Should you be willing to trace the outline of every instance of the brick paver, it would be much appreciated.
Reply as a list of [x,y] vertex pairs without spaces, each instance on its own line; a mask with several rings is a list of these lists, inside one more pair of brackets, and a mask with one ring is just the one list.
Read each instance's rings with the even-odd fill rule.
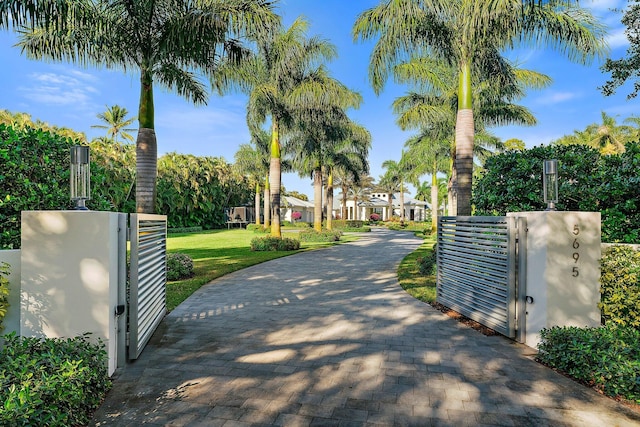
[[487,337],[455,321],[405,293],[397,284],[396,267],[402,258],[422,243],[408,233],[375,230],[356,242],[282,258],[236,272],[202,287],[164,319],[160,327],[138,361],[117,372],[112,390],[91,424],[101,426],[380,426],[640,426],[639,414],[532,361],[533,350],[499,336]]

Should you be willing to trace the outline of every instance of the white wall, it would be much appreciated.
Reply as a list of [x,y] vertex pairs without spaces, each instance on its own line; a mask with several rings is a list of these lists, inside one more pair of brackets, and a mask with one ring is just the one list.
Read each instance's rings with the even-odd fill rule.
[[20,311],[21,269],[20,250],[2,250],[0,253],[0,263],[5,262],[9,264],[10,268],[10,273],[8,277],[9,283],[9,294],[8,298],[9,306],[7,314],[2,322],[5,328],[2,333],[7,334],[13,332],[20,333]]
[[24,211],[22,215],[21,259],[22,269],[22,295],[20,307],[20,333],[24,336],[57,337],[74,337],[90,331],[94,339],[100,338],[105,342],[109,356],[109,376],[115,371],[116,363],[118,326],[115,311],[118,300],[119,236],[119,221],[124,214],[88,211]]

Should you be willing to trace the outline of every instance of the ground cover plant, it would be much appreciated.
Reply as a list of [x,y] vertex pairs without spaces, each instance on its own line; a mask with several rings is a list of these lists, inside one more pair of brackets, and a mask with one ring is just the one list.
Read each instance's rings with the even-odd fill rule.
[[5,342],[0,351],[0,425],[11,426],[30,426],[37,425],[59,427],[87,425],[92,413],[100,404],[111,385],[106,369],[107,355],[102,342],[90,343],[88,336],[65,339],[20,338],[13,334],[4,336]]
[[[215,230],[197,233],[172,234],[167,237],[167,248],[169,253],[184,253],[192,258],[194,267],[194,276],[188,279],[172,281],[167,284],[167,308],[170,312],[200,287],[214,279],[249,266],[303,251],[327,247],[341,243],[357,240],[358,236],[350,235],[343,236],[340,242],[303,242],[297,251],[252,251],[250,247],[251,240],[256,236],[253,231],[242,229],[233,229],[231,230]],[[292,237],[296,237],[296,231],[291,231]]]

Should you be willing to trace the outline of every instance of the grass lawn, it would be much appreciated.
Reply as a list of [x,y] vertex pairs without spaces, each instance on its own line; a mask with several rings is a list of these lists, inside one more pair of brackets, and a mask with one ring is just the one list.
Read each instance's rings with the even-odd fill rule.
[[[340,242],[302,242],[300,251],[289,251],[255,252],[250,250],[250,243],[253,238],[266,235],[243,229],[234,229],[230,230],[215,230],[196,233],[170,234],[167,239],[167,251],[174,253],[178,252],[188,254],[194,261],[194,277],[184,280],[168,282],[166,295],[167,299],[167,308],[170,312],[200,287],[214,279],[235,271],[263,262],[304,251],[327,247],[344,242],[357,240],[357,236],[347,234],[342,236]],[[297,237],[298,231],[283,228],[283,237]]]
[[436,279],[435,275],[426,276],[421,274],[417,262],[417,258],[429,256],[432,251],[433,246],[436,242],[436,235],[426,237],[424,243],[415,251],[405,257],[400,264],[398,268],[398,277],[401,287],[415,298],[424,302],[431,303],[435,302],[436,298]]

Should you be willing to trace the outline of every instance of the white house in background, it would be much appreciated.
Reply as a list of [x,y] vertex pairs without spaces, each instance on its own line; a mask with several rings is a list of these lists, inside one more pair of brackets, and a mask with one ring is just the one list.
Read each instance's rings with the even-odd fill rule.
[[301,213],[301,218],[297,221],[312,223],[314,218],[314,203],[289,196],[281,196],[281,215],[283,220],[288,221],[292,221],[292,213],[296,211]]
[[[355,219],[368,220],[371,214],[375,213],[379,215],[381,219],[385,221],[394,216],[400,217],[400,205],[399,192],[392,195],[392,211],[391,216],[389,210],[389,201],[387,193],[376,192],[371,194],[366,200],[358,200],[356,208],[353,199],[348,199],[346,205],[347,219],[351,220]],[[405,219],[411,221],[427,221],[429,206],[427,202],[421,201],[405,195],[404,202]],[[342,201],[339,198],[341,206]]]

